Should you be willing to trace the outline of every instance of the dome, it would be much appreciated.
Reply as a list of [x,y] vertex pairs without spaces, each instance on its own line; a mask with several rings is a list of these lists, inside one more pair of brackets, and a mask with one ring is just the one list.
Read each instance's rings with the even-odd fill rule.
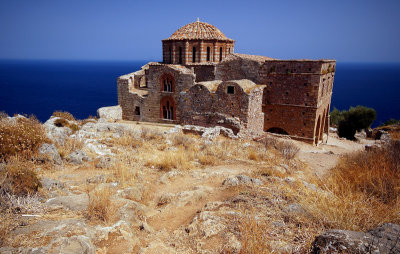
[[197,21],[186,25],[180,28],[171,35],[167,40],[211,40],[230,41],[234,41],[226,37],[219,29],[212,25],[204,22]]

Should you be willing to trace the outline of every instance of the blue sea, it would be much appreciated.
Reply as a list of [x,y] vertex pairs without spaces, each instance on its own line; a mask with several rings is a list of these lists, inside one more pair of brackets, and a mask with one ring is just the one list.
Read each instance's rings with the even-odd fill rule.
[[[96,111],[99,107],[117,105],[117,93],[116,80],[121,75],[138,70],[149,61],[114,62],[110,61],[40,61],[1,60],[0,65],[0,111],[4,111],[10,115],[18,113],[27,115],[34,114],[40,121],[46,121],[54,111],[59,110],[71,112],[77,119],[83,119],[91,115],[96,115]],[[362,63],[345,63],[337,62],[336,73],[333,90],[332,108],[347,109],[351,106],[363,105],[374,108],[377,112],[377,120],[372,125],[376,126],[391,118],[400,119],[400,64]]]

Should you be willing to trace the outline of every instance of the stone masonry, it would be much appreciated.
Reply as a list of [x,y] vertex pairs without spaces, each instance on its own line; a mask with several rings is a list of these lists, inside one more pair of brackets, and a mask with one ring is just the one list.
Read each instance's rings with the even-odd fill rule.
[[255,137],[267,132],[289,135],[293,138],[316,144],[327,141],[329,126],[329,116],[336,60],[279,60],[267,57],[234,53],[234,40],[227,38],[220,30],[209,24],[197,21],[182,27],[162,42],[163,48],[163,63],[150,62],[137,72],[121,76],[118,80],[118,102],[122,109],[122,118],[126,120],[207,126],[222,126],[232,129],[234,133],[244,137]]

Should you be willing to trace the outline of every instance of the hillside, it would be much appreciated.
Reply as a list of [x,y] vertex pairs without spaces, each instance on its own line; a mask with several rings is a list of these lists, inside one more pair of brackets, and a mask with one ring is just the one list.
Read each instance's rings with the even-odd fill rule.
[[[398,201],[391,212],[387,210],[395,204],[359,203],[360,198],[344,199],[332,187],[330,173],[345,154],[364,150],[364,145],[376,143],[365,139],[355,142],[339,139],[333,133],[327,143],[318,147],[276,136],[266,136],[258,141],[237,139],[227,130],[222,128],[204,129],[194,127],[185,129],[178,126],[158,125],[90,119],[78,121],[69,116],[59,114],[40,126],[47,136],[36,153],[33,148],[26,159],[21,157],[4,157],[0,168],[2,173],[2,218],[0,228],[0,253],[114,253],[268,253],[272,252],[303,253],[309,251],[315,237],[332,228],[363,231],[387,222],[399,223]],[[37,174],[41,186],[36,193],[28,185],[31,181],[19,182],[18,190],[25,195],[16,195],[15,181],[10,180],[13,165],[20,170],[24,168]],[[19,125],[19,117],[1,119],[4,125]]]

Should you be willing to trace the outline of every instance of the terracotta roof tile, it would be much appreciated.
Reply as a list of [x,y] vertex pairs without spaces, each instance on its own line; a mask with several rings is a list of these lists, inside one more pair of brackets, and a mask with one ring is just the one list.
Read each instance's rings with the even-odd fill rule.
[[186,25],[180,28],[176,31],[168,38],[165,40],[196,40],[200,39],[205,40],[214,40],[233,41],[233,40],[226,37],[219,29],[212,25],[204,22],[197,21]]

